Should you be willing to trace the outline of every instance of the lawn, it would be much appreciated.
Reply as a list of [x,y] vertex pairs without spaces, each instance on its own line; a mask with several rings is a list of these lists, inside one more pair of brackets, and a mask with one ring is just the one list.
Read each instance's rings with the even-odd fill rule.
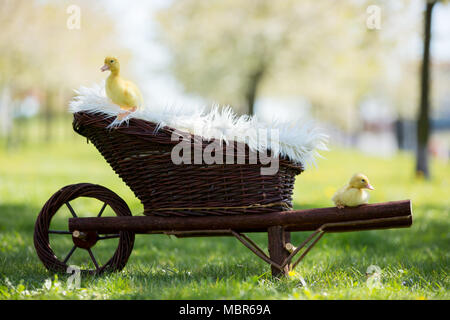
[[[35,252],[32,239],[35,220],[40,209],[49,197],[62,186],[80,182],[90,182],[104,185],[120,195],[128,204],[133,214],[141,214],[142,206],[127,187],[113,172],[93,146],[80,137],[72,137],[64,143],[36,144],[6,152],[2,150],[0,156],[0,299],[449,299],[450,199],[450,169],[448,164],[432,161],[433,178],[430,182],[413,179],[414,158],[408,154],[401,154],[391,159],[368,156],[349,150],[331,150],[318,163],[316,168],[310,168],[297,178],[294,201],[296,209],[331,206],[330,198],[335,190],[347,181],[353,172],[362,171],[368,175],[376,189],[372,193],[371,202],[407,199],[413,200],[414,223],[410,229],[382,230],[326,235],[303,261],[289,279],[273,280],[270,275],[268,266],[233,238],[179,238],[157,235],[137,235],[134,250],[123,272],[98,276],[82,276],[80,289],[72,289],[67,285],[68,275],[52,275],[42,265]],[[381,268],[380,285],[374,287],[367,284],[366,270],[371,264]],[[107,258],[115,243],[111,241],[93,249],[100,261]],[[55,252],[71,249],[71,239],[59,235]],[[97,205],[81,201],[75,204],[79,210],[98,212]],[[253,234],[252,238],[260,245],[266,247],[265,234]],[[294,233],[293,242],[299,244],[309,233]],[[85,252],[79,250],[72,263],[82,263]],[[62,212],[55,224],[66,225],[66,212]]]

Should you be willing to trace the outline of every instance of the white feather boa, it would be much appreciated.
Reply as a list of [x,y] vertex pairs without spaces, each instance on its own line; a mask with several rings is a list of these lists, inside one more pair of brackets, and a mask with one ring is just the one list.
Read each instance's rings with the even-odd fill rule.
[[[225,142],[231,141],[246,142],[252,151],[264,151],[270,147],[273,156],[288,156],[293,162],[298,162],[307,167],[314,163],[319,150],[327,150],[327,145],[328,136],[310,122],[304,123],[297,121],[287,123],[274,120],[270,123],[258,120],[256,116],[237,116],[230,107],[219,108],[217,105],[208,112],[198,108],[194,109],[177,106],[168,106],[160,109],[143,108],[134,112],[121,121],[114,119],[110,126],[116,126],[128,121],[131,117],[145,120],[158,124],[158,128],[166,126],[201,136],[206,140],[219,139]],[[122,110],[105,95],[104,84],[90,87],[82,87],[74,92],[77,94],[70,103],[70,112],[75,113],[81,111],[93,113],[102,113],[115,118]],[[265,136],[268,131],[267,139],[261,138],[261,134]],[[277,133],[272,136],[271,131]]]

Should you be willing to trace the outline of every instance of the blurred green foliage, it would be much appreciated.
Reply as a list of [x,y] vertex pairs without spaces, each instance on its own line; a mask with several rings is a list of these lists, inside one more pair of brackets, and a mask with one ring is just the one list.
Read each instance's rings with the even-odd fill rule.
[[[388,1],[367,1],[319,2],[311,0],[299,1],[272,1],[268,0],[246,1],[233,0],[229,1],[188,0],[176,1],[158,13],[157,18],[161,26],[160,41],[168,47],[172,58],[170,68],[187,91],[221,104],[229,104],[243,113],[253,113],[257,99],[263,97],[303,97],[312,105],[311,112],[315,117],[332,123],[347,131],[353,132],[361,129],[359,108],[365,99],[375,96],[392,106],[393,113],[411,117],[414,113],[411,106],[418,103],[414,93],[418,87],[412,68],[419,62],[402,58],[402,49],[415,32],[421,21],[411,21],[407,25],[399,23],[412,4],[406,1],[394,4]],[[374,4],[380,7],[382,26],[379,30],[369,29],[365,23],[369,16],[365,9]]]

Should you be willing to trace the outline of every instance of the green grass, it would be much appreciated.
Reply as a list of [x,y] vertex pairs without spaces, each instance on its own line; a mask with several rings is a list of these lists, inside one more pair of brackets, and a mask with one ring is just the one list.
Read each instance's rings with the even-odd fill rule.
[[[80,289],[70,289],[67,285],[67,275],[56,276],[46,271],[36,255],[32,241],[34,222],[41,207],[54,192],[64,185],[81,182],[91,182],[106,186],[124,198],[134,214],[142,213],[142,206],[122,181],[117,177],[92,145],[87,145],[82,138],[72,138],[64,144],[58,143],[47,145],[33,144],[22,150],[18,149],[0,154],[0,299],[446,299],[450,298],[448,276],[450,237],[449,232],[450,192],[450,172],[448,164],[432,162],[433,179],[429,182],[415,180],[412,175],[414,162],[410,155],[402,154],[390,159],[365,156],[354,151],[332,150],[318,164],[298,177],[295,192],[295,205],[296,209],[331,206],[330,197],[357,170],[367,174],[376,188],[372,193],[372,202],[406,199],[413,200],[414,224],[410,229],[384,230],[326,235],[297,268],[296,272],[290,279],[272,280],[268,266],[233,238],[194,238],[180,239],[157,235],[137,235],[133,252],[123,272],[95,277],[83,276]],[[381,267],[381,286],[374,288],[367,287],[365,272],[371,264]],[[92,249],[101,261],[107,259],[114,245],[114,241]],[[56,242],[57,252],[66,252],[71,245],[71,239],[60,236]],[[75,204],[79,210],[98,213],[99,205],[81,201]],[[266,246],[265,234],[253,234],[252,238],[262,246]],[[66,226],[68,213],[63,213],[55,222],[60,226]],[[302,241],[308,233],[294,233],[293,239],[294,244]],[[81,264],[85,253],[80,250],[72,263]]]

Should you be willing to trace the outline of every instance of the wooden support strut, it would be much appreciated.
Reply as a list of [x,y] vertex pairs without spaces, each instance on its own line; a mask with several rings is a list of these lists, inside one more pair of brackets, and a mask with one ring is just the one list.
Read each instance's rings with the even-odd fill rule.
[[[234,236],[259,257],[266,262],[271,265],[272,272],[272,276],[277,277],[288,275],[289,271],[294,270],[295,268],[326,232],[333,232],[326,229],[340,228],[351,225],[356,226],[367,223],[367,221],[361,220],[360,221],[342,222],[325,224],[316,230],[297,247],[294,247],[290,242],[290,233],[283,230],[285,228],[278,226],[268,228],[269,248],[270,257],[249,238],[243,234],[240,234],[235,231],[230,231]],[[383,220],[383,222],[394,222],[403,219],[402,217],[391,217],[393,218],[375,219],[379,222],[379,220]],[[293,264],[291,264],[292,259],[305,247],[307,248]],[[287,250],[290,246],[291,250]]]
[[280,265],[280,269],[274,266],[271,266],[272,275],[275,277],[288,274],[289,270],[289,264],[283,264],[288,257],[289,253],[286,249],[286,243],[290,243],[290,233],[285,231],[283,227],[279,226],[268,227],[268,248],[271,260],[275,262]]

